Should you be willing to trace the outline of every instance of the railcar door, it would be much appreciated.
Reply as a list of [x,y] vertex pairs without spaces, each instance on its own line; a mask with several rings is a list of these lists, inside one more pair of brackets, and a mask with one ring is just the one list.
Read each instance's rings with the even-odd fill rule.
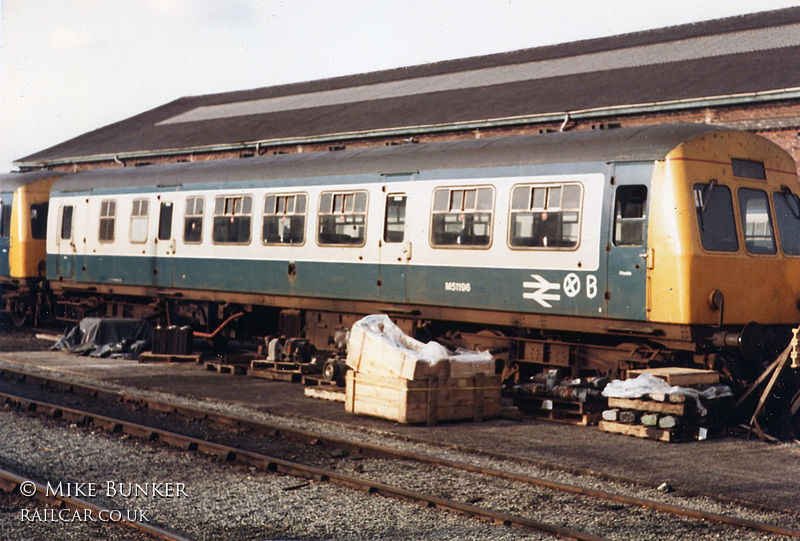
[[156,237],[156,254],[154,272],[154,282],[157,287],[172,287],[174,276],[174,256],[177,250],[177,242],[173,233],[173,223],[175,204],[173,200],[162,197],[160,197],[160,201],[158,217],[158,227]]
[[77,252],[75,241],[74,214],[74,205],[71,204],[61,205],[58,211],[58,229],[56,233],[57,256],[56,263],[56,273],[59,278],[64,278],[70,280],[74,278],[75,272],[75,260]]
[[387,194],[385,198],[382,238],[380,242],[379,285],[380,298],[384,301],[401,303],[406,301],[407,266],[411,258],[411,246],[406,228],[406,211],[408,203],[407,193],[393,192]]
[[606,302],[607,314],[610,318],[646,321],[646,297],[648,198],[653,163],[616,164],[613,173],[613,184],[611,204],[609,235],[607,242],[607,271]]

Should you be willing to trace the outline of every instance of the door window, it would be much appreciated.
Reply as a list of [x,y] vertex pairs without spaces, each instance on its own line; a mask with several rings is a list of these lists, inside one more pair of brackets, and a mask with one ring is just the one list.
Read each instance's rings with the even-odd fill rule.
[[400,194],[391,194],[387,196],[384,229],[384,241],[388,243],[398,243],[403,242],[404,238],[407,196]]
[[61,222],[60,234],[60,238],[64,240],[72,240],[73,210],[73,206],[69,205],[62,207]]
[[174,206],[172,202],[162,202],[160,208],[158,235],[158,240],[170,240],[172,237],[172,224],[173,210]]
[[625,185],[617,187],[614,211],[614,226],[613,241],[615,246],[644,246],[646,222],[647,187],[643,185]]

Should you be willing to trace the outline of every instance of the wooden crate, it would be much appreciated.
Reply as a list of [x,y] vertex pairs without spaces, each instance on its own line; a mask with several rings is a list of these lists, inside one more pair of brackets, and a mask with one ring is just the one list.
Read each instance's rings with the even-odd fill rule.
[[446,362],[440,362],[432,366],[428,363],[420,360],[390,343],[382,337],[367,332],[355,325],[351,330],[348,345],[347,365],[354,371],[359,373],[391,378],[401,378],[413,380],[431,376],[446,376]]
[[496,415],[500,409],[500,376],[479,374],[470,378],[441,378],[434,376],[413,380],[397,377],[387,377],[361,373],[349,370],[346,377],[345,410],[350,413],[364,414],[388,419],[402,423],[425,423],[432,425],[439,421],[467,419],[480,420],[487,417]]
[[646,372],[654,376],[665,380],[669,385],[676,386],[688,386],[702,384],[715,384],[719,382],[719,372],[712,370],[707,370],[673,367],[664,367],[660,368],[635,370],[628,370],[627,375],[628,379],[633,379]]

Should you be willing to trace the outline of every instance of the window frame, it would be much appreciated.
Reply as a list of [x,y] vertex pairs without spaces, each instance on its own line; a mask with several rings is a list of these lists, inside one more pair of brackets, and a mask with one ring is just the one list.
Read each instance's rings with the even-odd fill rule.
[[[183,243],[189,245],[198,245],[202,244],[204,239],[203,228],[205,219],[206,203],[206,197],[201,195],[187,196],[184,202],[183,227]],[[189,219],[194,220],[199,219],[199,226],[193,229],[199,230],[199,240],[187,240],[187,224]],[[197,201],[202,202],[202,208],[200,212],[197,211]],[[189,204],[190,200],[192,204],[192,214],[189,213]],[[198,223],[194,221],[190,223]]]
[[49,201],[34,203],[29,204],[29,215],[30,237],[34,240],[46,240],[47,236],[47,217],[49,210]]
[[[129,232],[129,240],[131,244],[143,244],[147,243],[149,235],[149,200],[146,198],[136,198],[132,200],[131,207],[131,212]],[[140,221],[144,223],[144,239],[134,239],[134,221]],[[142,203],[144,203],[144,213],[142,213]],[[139,206],[139,210],[137,214],[137,203]]]
[[[74,205],[62,205],[59,214],[59,233],[58,240],[72,241],[74,233],[73,231],[74,211]],[[67,228],[68,236],[65,236],[65,228],[66,224],[69,224]],[[67,209],[69,209],[69,220],[66,220]]]
[[173,227],[175,206],[175,202],[170,200],[161,201],[159,206],[158,225],[156,235],[156,239],[161,242],[170,241],[173,239]]
[[11,203],[6,203],[0,198],[0,238],[10,238],[10,231],[11,221],[12,207]]
[[[740,223],[744,250],[747,255],[760,257],[772,257],[778,255],[778,240],[776,232],[777,229],[773,220],[773,212],[771,205],[769,194],[766,190],[759,188],[753,188],[746,186],[738,186],[736,192],[736,200],[738,208],[738,218]],[[754,252],[747,248],[748,239],[747,224],[744,213],[748,210],[742,208],[742,203],[741,194],[748,191],[751,192],[758,192],[763,194],[766,204],[767,220],[763,223],[769,226],[772,240],[773,250],[769,252]]]
[[[613,204],[612,212],[613,216],[611,241],[614,247],[620,247],[643,248],[647,246],[648,207],[648,203],[650,195],[650,188],[647,184],[622,184],[617,186],[614,191]],[[644,190],[644,197],[641,209],[641,216],[631,217],[626,217],[619,214],[618,206],[621,202],[620,193],[623,190],[630,190],[629,199],[633,194],[633,188],[640,188]],[[621,226],[633,223],[638,224],[641,228],[641,242],[634,244],[626,243],[622,243],[622,235],[617,233],[623,228]]]
[[[582,182],[576,181],[565,181],[561,182],[531,182],[519,183],[512,186],[509,192],[508,221],[506,240],[509,249],[517,251],[556,251],[569,252],[576,251],[580,248],[582,240],[582,228],[585,188]],[[560,213],[565,210],[561,205],[563,201],[563,190],[564,186],[576,186],[580,188],[579,200],[577,209],[568,208],[566,212],[577,212],[578,216],[577,223],[577,243],[573,246],[532,246],[516,245],[512,243],[512,230],[514,223],[514,214],[519,213],[528,213],[532,215],[538,212],[550,212],[550,188],[558,188],[562,190],[559,205],[555,211]],[[514,209],[514,192],[520,188],[528,188],[531,192],[528,201],[528,210]],[[537,188],[545,188],[544,207],[534,209],[534,196],[532,191]]]
[[[429,244],[431,248],[440,249],[488,250],[492,247],[494,238],[494,226],[496,198],[496,189],[494,185],[488,184],[478,184],[476,185],[459,185],[435,187],[431,194],[431,203],[429,225]],[[488,215],[489,219],[487,221],[489,228],[487,244],[443,244],[434,242],[436,216],[454,215],[463,214],[465,223],[467,213],[473,215]],[[479,208],[480,204],[480,190],[488,190],[491,197],[488,209]],[[437,210],[437,194],[447,192],[446,204],[447,210]],[[461,192],[460,198],[460,205],[455,205],[454,193]],[[454,206],[460,206],[461,210],[455,211]],[[470,202],[471,197],[474,201]],[[474,196],[470,195],[474,192]]]
[[[226,245],[243,246],[250,245],[252,241],[253,218],[253,201],[254,199],[252,194],[221,194],[214,197],[214,208],[212,212],[212,243],[216,245]],[[247,240],[227,241],[223,241],[217,240],[217,220],[220,218],[227,218],[231,219],[231,223],[238,218],[247,221]],[[223,201],[222,214],[217,214],[217,203],[220,199]],[[240,213],[236,211],[237,205],[236,200],[241,200],[241,208]],[[245,211],[246,206],[245,201],[249,201],[249,212]],[[232,205],[227,204],[231,201]],[[242,230],[241,225],[238,229]]]
[[[781,224],[784,223],[778,214],[778,207],[776,203],[777,196],[783,196],[784,199],[791,197],[798,209],[798,215],[800,215],[800,199],[795,193],[785,188],[785,190],[774,190],[772,193],[771,204],[772,204],[776,227],[777,242],[780,247],[781,254],[786,257],[800,257],[800,235],[797,235],[798,241],[796,242],[797,246],[797,253],[791,253],[787,252],[784,246],[784,233],[787,233],[786,237],[791,237],[790,232],[781,227]],[[800,217],[796,216],[787,201],[786,206],[789,210],[792,217],[800,222]]]
[[[117,201],[114,199],[104,199],[100,201],[100,213],[98,223],[98,243],[111,244],[115,242],[116,219],[117,215],[116,211],[117,207]],[[103,231],[110,232],[110,238],[106,238]],[[109,224],[110,222],[110,227],[107,225],[104,228],[104,224]]]
[[[365,246],[368,234],[369,200],[369,192],[365,190],[333,190],[321,192],[318,200],[316,234],[316,244],[321,247],[342,247],[355,248]],[[323,225],[323,221],[333,219],[335,227],[337,217],[343,217],[347,226],[347,216],[357,217],[361,215],[362,219],[363,234],[360,238],[360,242],[354,243],[323,242],[321,238]],[[357,209],[358,200],[363,194],[363,212]],[[330,197],[330,204],[323,208],[325,197]],[[353,226],[360,225],[354,221]],[[336,204],[339,197],[340,204]],[[334,233],[338,238],[339,233]]]
[[[305,245],[307,238],[307,234],[309,207],[309,196],[307,192],[274,192],[265,194],[263,201],[263,206],[261,228],[261,243],[265,246],[286,246],[299,247]],[[302,234],[301,242],[274,242],[268,241],[265,237],[265,229],[268,217],[277,217],[279,222],[282,219],[288,219],[290,223],[290,230],[293,222],[293,218],[302,218],[302,226],[300,229]],[[268,214],[268,202],[270,198],[274,198],[274,211]],[[298,204],[298,196],[304,199],[302,212],[297,212]],[[292,213],[286,212],[287,204],[289,198],[293,198],[292,209]],[[284,212],[279,212],[280,200],[284,200]]]
[[[408,195],[405,193],[391,193],[387,194],[385,200],[382,238],[384,243],[391,244],[396,244],[405,242],[406,230],[406,225],[408,202]],[[390,203],[399,201],[398,199],[402,200],[402,206],[396,206],[396,208],[402,208],[402,217],[398,211],[397,218],[397,222],[392,225],[400,224],[401,228],[399,232],[399,239],[394,237],[398,232],[389,230],[390,207]]]
[[[734,192],[729,185],[720,183],[704,182],[692,182],[692,189],[691,193],[693,202],[695,230],[697,233],[698,244],[703,252],[722,255],[723,254],[738,254],[742,249],[741,237],[739,231],[741,226],[740,219],[737,215],[738,205],[738,200],[734,202]],[[733,238],[735,242],[735,249],[729,250],[717,250],[706,247],[703,242],[703,232],[701,228],[701,222],[704,212],[699,205],[701,203],[707,207],[714,193],[722,189],[726,191],[730,205],[730,218],[733,225]],[[703,193],[698,194],[698,186],[704,186]],[[697,197],[709,197],[708,201],[704,201]],[[713,190],[708,193],[707,190]]]

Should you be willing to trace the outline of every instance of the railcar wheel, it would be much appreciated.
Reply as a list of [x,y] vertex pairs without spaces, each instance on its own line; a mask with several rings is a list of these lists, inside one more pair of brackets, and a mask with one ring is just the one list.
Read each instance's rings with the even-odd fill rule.
[[55,313],[55,304],[53,298],[49,295],[45,293],[40,293],[37,299],[36,315],[35,319],[36,321],[36,325],[40,325],[45,326],[50,324],[54,321]]
[[20,328],[26,325],[30,311],[27,303],[23,302],[18,299],[13,302],[13,306],[10,314],[12,325],[16,328]]

